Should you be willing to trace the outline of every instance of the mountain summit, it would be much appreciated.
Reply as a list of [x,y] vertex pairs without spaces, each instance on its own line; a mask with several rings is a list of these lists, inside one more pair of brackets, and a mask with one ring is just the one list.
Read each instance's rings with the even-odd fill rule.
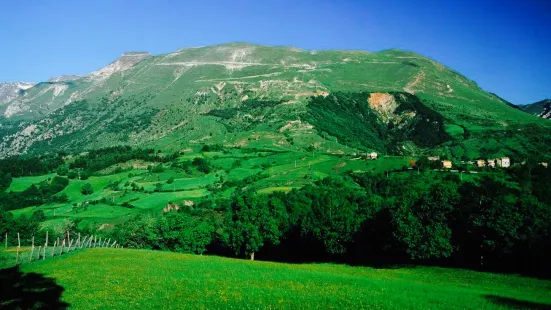
[[[2,138],[0,154],[6,156],[32,152],[88,149],[123,144],[134,146],[160,147],[175,150],[207,144],[220,144],[239,147],[265,147],[285,149],[313,148],[323,152],[348,152],[374,150],[391,154],[419,153],[436,148],[455,157],[470,158],[483,155],[506,154],[513,151],[528,154],[528,150],[518,148],[518,141],[532,138],[520,137],[525,126],[536,126],[537,131],[548,130],[549,123],[513,108],[498,97],[481,89],[471,80],[435,61],[411,52],[390,50],[373,53],[358,51],[311,51],[290,47],[272,47],[242,43],[232,43],[212,46],[181,49],[172,53],[154,56],[147,53],[126,53],[109,65],[87,76],[54,80],[37,84],[1,107]],[[496,144],[486,142],[504,136],[511,138],[504,143]],[[492,145],[482,150],[480,145]]]

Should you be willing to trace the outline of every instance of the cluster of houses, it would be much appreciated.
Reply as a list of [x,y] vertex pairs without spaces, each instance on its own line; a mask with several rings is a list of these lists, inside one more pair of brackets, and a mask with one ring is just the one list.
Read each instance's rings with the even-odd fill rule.
[[486,166],[494,168],[497,166],[498,167],[506,168],[510,167],[511,163],[510,158],[506,157],[500,157],[502,158],[489,159],[485,160],[483,159],[479,159],[475,161],[475,164],[479,167],[486,167]]
[[[506,157],[499,157],[501,158],[487,159],[488,160],[483,159],[479,159],[473,162],[467,162],[470,164],[474,164],[478,167],[491,167],[493,168],[497,167],[506,168],[510,167],[511,163],[510,158]],[[449,160],[441,160],[442,168],[448,169],[452,168],[452,162]],[[440,156],[431,156],[427,159],[431,161],[436,161],[440,160]]]
[[[466,162],[469,164],[473,164],[480,168],[485,167],[489,167],[493,168],[497,167],[504,168],[509,168],[511,165],[511,161],[509,157],[498,157],[500,158],[486,159],[480,159],[473,161]],[[440,156],[430,156],[426,158],[430,161],[441,161],[442,168],[451,169],[453,165],[451,160],[440,160]],[[371,160],[375,160],[378,158],[378,154],[375,151],[370,153],[366,153],[366,159]],[[546,168],[548,167],[548,162],[540,162],[539,164]],[[411,167],[415,166],[416,160],[411,160],[410,163]]]

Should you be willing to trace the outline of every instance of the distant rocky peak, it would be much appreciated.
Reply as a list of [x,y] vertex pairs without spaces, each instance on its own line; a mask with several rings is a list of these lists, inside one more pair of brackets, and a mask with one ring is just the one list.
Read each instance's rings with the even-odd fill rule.
[[146,52],[126,52],[121,55],[117,60],[105,67],[97,71],[93,72],[89,75],[90,78],[99,79],[105,79],[111,76],[112,74],[129,69],[134,66],[134,65],[151,56],[151,54]]
[[62,75],[60,76],[54,77],[49,79],[48,82],[64,82],[76,80],[82,78],[81,76],[75,75]]
[[543,110],[541,114],[540,113],[540,117],[548,119],[551,119],[551,99],[547,99],[543,101]]
[[5,103],[13,99],[18,96],[21,92],[34,86],[36,84],[29,82],[12,82],[8,83],[0,83],[0,104]]

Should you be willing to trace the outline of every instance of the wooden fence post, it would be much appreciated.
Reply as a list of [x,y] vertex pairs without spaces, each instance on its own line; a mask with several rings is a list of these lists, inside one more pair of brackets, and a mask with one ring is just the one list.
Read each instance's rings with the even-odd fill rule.
[[17,233],[18,239],[18,244],[16,258],[16,264],[17,266],[19,262],[19,258],[20,244],[20,235],[21,234]]
[[29,256],[29,262],[32,262],[32,258],[34,253],[34,235],[32,238],[32,243],[31,252]]
[[42,246],[39,246],[39,248],[37,252],[37,255],[36,260],[39,260],[40,258],[40,254]]
[[100,247],[101,247],[102,244],[101,237],[100,237],[98,242]]
[[64,246],[65,246],[65,239],[63,239],[63,241],[61,245],[59,255],[62,255]]
[[44,251],[43,260],[44,260],[46,255],[46,251],[48,244],[48,237],[49,235],[47,230],[46,232],[46,238],[43,253]]
[[57,244],[57,240],[56,242],[55,240],[54,245],[51,252],[51,257],[54,257],[55,251]]
[[116,243],[116,241],[114,241],[112,245],[111,246],[111,247],[115,247]]
[[8,243],[8,236],[6,231],[5,236],[5,249],[7,249]]

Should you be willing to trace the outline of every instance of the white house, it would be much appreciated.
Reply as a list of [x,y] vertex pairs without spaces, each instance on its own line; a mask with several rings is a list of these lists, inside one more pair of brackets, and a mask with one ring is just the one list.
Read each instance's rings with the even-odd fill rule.
[[501,158],[497,158],[496,161],[498,166],[503,168],[507,168],[510,167],[510,159],[507,157],[503,157]]

